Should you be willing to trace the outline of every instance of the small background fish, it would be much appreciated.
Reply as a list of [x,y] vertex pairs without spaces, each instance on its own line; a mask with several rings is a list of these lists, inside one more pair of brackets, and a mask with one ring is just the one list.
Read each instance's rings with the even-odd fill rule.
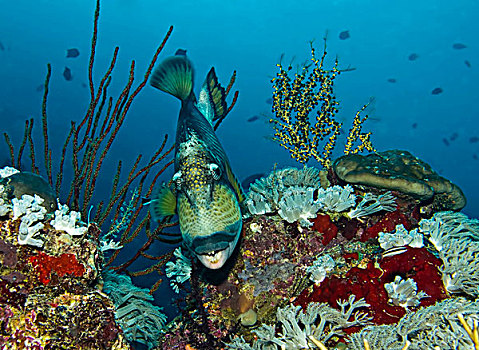
[[70,48],[72,49],[67,49],[67,52],[66,57],[69,58],[75,58],[79,56],[80,54],[79,50],[75,48]]
[[340,40],[345,40],[349,38],[350,38],[349,30],[344,31],[340,32],[339,37]]
[[416,53],[412,53],[408,56],[408,60],[413,61],[417,60],[419,57],[420,56]]
[[66,67],[65,68],[63,72],[63,76],[65,80],[70,81],[73,79],[72,73],[70,68]]
[[455,43],[452,45],[453,49],[460,50],[467,48],[467,46],[465,44],[461,43]]

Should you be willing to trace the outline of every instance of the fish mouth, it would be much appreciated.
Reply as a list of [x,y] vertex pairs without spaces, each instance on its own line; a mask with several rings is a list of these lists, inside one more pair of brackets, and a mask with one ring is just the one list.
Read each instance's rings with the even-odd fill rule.
[[222,250],[214,251],[204,254],[197,254],[197,256],[201,263],[206,267],[210,269],[220,269],[225,263],[231,254],[230,252],[229,254],[230,248],[230,247],[227,248]]
[[212,269],[220,269],[232,254],[238,242],[241,230],[241,221],[239,225],[235,227],[236,231],[233,236],[233,232],[218,232],[210,236],[206,237],[197,238],[193,240],[191,247],[194,253],[205,267]]

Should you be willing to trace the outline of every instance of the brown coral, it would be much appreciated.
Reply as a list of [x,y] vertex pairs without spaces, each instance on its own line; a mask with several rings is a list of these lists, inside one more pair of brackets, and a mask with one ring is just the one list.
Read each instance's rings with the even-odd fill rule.
[[49,184],[40,176],[36,174],[28,172],[19,172],[4,178],[0,179],[0,184],[2,184],[6,187],[7,193],[11,194],[13,197],[21,199],[22,195],[27,194],[32,196],[36,194],[43,198],[45,200],[41,205],[49,212],[54,212],[57,208],[57,198],[55,193]]
[[466,204],[466,199],[461,189],[455,184],[439,175],[425,162],[414,156],[410,152],[401,150],[390,150],[365,156],[354,154],[347,155],[339,158],[333,164],[334,171],[339,178],[347,183],[356,184],[397,191],[401,192],[421,201],[426,201],[431,199],[436,210],[461,210]]

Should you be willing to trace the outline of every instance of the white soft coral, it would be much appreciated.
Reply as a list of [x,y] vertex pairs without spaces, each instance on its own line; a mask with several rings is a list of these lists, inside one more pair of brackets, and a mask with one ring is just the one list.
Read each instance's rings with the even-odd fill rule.
[[51,221],[51,225],[57,230],[65,231],[72,236],[81,236],[87,231],[87,227],[78,225],[80,221],[81,217],[81,213],[74,211],[69,211],[68,205],[62,205],[58,203],[59,209],[55,211],[55,218]]

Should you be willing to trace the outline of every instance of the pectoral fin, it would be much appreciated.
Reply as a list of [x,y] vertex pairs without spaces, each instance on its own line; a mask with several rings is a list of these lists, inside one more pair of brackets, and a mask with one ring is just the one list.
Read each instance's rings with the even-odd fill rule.
[[170,187],[165,184],[162,184],[154,195],[152,200],[150,203],[150,211],[151,215],[154,220],[159,221],[167,216],[171,216],[176,214],[176,197],[170,188]]

